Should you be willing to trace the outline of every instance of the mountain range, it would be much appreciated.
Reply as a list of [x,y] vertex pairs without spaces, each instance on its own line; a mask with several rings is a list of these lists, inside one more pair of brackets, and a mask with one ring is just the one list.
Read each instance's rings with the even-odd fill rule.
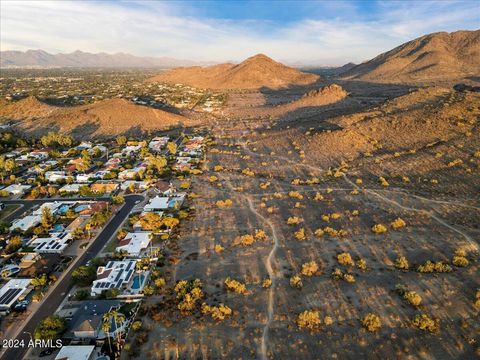
[[181,66],[189,66],[203,64],[207,64],[204,63],[167,57],[140,57],[124,53],[109,54],[105,53],[93,53],[83,52],[78,50],[71,53],[64,53],[52,54],[42,50],[29,50],[25,51],[0,51],[0,67],[4,68],[25,67],[37,67],[41,68],[56,67],[105,67],[114,68],[118,67],[159,68],[171,68]]

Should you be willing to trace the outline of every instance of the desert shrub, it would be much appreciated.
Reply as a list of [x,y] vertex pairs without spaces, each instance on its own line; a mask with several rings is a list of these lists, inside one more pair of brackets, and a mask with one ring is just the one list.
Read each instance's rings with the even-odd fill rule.
[[218,306],[211,306],[205,303],[203,303],[201,307],[201,312],[206,315],[210,314],[213,319],[219,321],[221,321],[225,319],[225,317],[230,316],[232,313],[232,309],[227,306],[223,304],[219,304]]
[[295,275],[290,278],[290,284],[291,286],[299,289],[303,288],[303,283],[300,276],[299,275]]
[[224,282],[228,290],[233,291],[238,294],[244,294],[244,296],[247,292],[246,285],[234,279],[231,279],[229,276]]
[[357,178],[355,181],[355,183],[359,185],[363,183],[363,180],[361,178]]
[[389,186],[389,184],[387,180],[383,177],[379,177],[379,181],[382,186],[387,187]]
[[375,234],[379,234],[387,232],[387,228],[382,224],[375,224],[371,229]]
[[328,227],[328,226],[323,229],[324,233],[326,233],[330,236],[335,237],[342,237],[347,235],[348,234],[346,230],[341,229],[337,230],[331,227]]
[[416,315],[412,322],[413,326],[414,326],[421,330],[426,331],[433,333],[439,330],[439,321],[431,318],[428,315],[424,314],[419,314],[421,315]]
[[395,267],[399,269],[406,270],[410,269],[409,268],[409,263],[406,257],[402,256],[398,258],[397,259],[395,262]]
[[255,234],[254,236],[256,240],[258,240],[262,241],[267,239],[267,236],[264,230],[258,229],[260,230],[255,230]]
[[224,199],[226,200],[220,200],[216,201],[216,206],[220,208],[223,208],[232,206],[233,202],[233,201],[229,199]]
[[475,302],[474,304],[477,309],[480,309],[480,289],[477,289],[475,296]]
[[251,170],[248,168],[242,170],[242,174],[244,174],[244,175],[252,177],[255,176],[255,173]]
[[265,278],[262,282],[262,287],[265,288],[269,288],[271,286],[272,282],[272,280],[269,277]]
[[367,266],[366,260],[362,259],[358,259],[356,263],[358,268],[362,270],[366,270]]
[[322,194],[318,192],[317,192],[314,197],[315,202],[316,201],[320,201],[324,200],[324,198]]
[[307,329],[311,331],[317,331],[319,328],[321,324],[320,314],[319,311],[315,310],[306,310],[301,313],[298,316],[297,320],[297,324],[300,329]]
[[304,199],[303,198],[303,194],[302,196],[299,192],[295,191],[290,191],[288,194],[289,197],[294,198],[300,200]]
[[462,249],[457,249],[455,252],[455,253],[452,260],[453,265],[454,265],[458,267],[467,267],[469,264],[469,262],[467,258],[466,257],[466,251]]
[[218,177],[214,175],[213,175],[208,178],[209,182],[216,182],[218,181]]
[[318,264],[314,261],[310,261],[302,265],[302,267],[301,274],[309,277],[314,275],[318,272],[319,268]]
[[367,330],[371,332],[374,332],[380,329],[382,325],[379,316],[373,313],[368,313],[363,317],[362,322],[362,326]]
[[224,169],[223,166],[219,165],[215,165],[217,166],[214,166],[213,170],[216,172],[219,172],[223,170]]
[[325,316],[324,319],[324,324],[328,326],[332,324],[333,324],[333,320],[332,317],[329,316]]
[[290,225],[295,225],[300,223],[304,220],[303,219],[295,216],[293,217],[289,217],[287,220],[287,224]]
[[402,228],[406,226],[406,222],[402,219],[401,218],[397,218],[390,224],[392,228],[396,230]]
[[265,190],[266,189],[269,187],[270,187],[271,183],[269,182],[264,182],[266,183],[262,183],[258,186],[260,186],[260,188]]
[[255,241],[255,237],[249,234],[247,234],[239,237],[235,240],[235,244],[239,244],[243,246],[248,246],[252,245]]
[[419,306],[422,300],[421,296],[417,293],[414,291],[407,291],[403,296],[405,300],[407,300],[411,305],[415,306]]
[[304,228],[300,228],[302,229],[297,230],[294,234],[295,239],[302,241],[306,239],[305,231]]
[[330,216],[327,214],[323,214],[321,217],[322,220],[326,222],[329,222],[330,220]]
[[198,302],[204,295],[202,289],[203,285],[199,279],[194,279],[196,280],[190,281],[182,280],[177,283],[174,289],[175,292],[179,301],[177,307],[181,313],[186,314],[191,313],[196,307]]
[[355,266],[355,262],[353,260],[351,256],[348,252],[344,252],[337,255],[337,260],[339,264],[346,266]]
[[324,235],[324,231],[323,230],[319,228],[320,229],[315,230],[314,234],[315,234],[316,237],[320,237]]
[[330,214],[330,218],[333,219],[338,219],[342,217],[342,214],[340,213],[335,212],[335,213]]
[[447,273],[452,271],[452,269],[450,265],[446,264],[441,261],[434,263],[429,260],[428,259],[425,263],[418,266],[417,271],[421,273],[431,273],[435,272],[440,273]]
[[217,244],[216,246],[215,244],[214,250],[216,253],[220,253],[224,251],[224,247],[221,245]]
[[343,279],[343,275],[344,275],[341,269],[337,268],[335,268],[332,272],[331,276],[333,276],[331,277],[338,280],[339,279]]

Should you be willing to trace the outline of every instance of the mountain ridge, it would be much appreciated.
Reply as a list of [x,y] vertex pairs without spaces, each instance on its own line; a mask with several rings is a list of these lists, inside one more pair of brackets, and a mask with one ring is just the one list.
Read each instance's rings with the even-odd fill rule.
[[346,79],[384,82],[409,81],[425,81],[463,78],[480,75],[480,30],[473,31],[439,32],[425,35],[400,45],[346,71],[342,76]]
[[206,64],[205,62],[197,62],[189,60],[177,59],[169,57],[145,57],[137,56],[122,52],[111,54],[105,52],[93,53],[77,50],[70,53],[62,53],[52,54],[40,49],[36,50],[30,50],[24,51],[8,50],[0,52],[0,67],[4,68],[39,67],[109,67],[113,68],[130,67],[154,67],[171,68],[181,66],[188,66]]

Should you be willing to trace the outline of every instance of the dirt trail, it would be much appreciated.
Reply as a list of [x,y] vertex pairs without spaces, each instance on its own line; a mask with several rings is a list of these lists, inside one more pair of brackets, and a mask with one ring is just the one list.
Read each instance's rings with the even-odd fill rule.
[[426,215],[430,217],[442,225],[459,234],[466,240],[469,246],[469,251],[478,251],[479,248],[477,242],[469,236],[463,232],[450,225],[430,211],[405,206],[372,190],[365,188],[361,188],[353,182],[344,174],[343,176],[346,181],[354,187],[359,190],[363,190],[375,196],[380,198],[384,201],[394,205],[403,210],[412,211]]

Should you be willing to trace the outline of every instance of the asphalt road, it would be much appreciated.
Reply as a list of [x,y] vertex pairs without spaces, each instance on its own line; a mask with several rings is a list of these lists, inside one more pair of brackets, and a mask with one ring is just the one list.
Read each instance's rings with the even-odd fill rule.
[[[130,195],[125,197],[125,204],[100,233],[85,253],[82,254],[76,265],[71,267],[49,295],[34,314],[23,326],[16,339],[23,340],[27,344],[30,339],[29,333],[33,333],[38,323],[44,318],[54,313],[60,305],[71,288],[71,275],[74,269],[85,264],[97,255],[106,244],[113,234],[121,225],[135,205],[136,201],[141,201],[145,198],[140,195]],[[25,355],[28,349],[26,346],[25,348],[10,348],[5,351],[0,359],[3,360],[15,360],[22,359]],[[53,200],[33,200],[28,202],[37,202],[30,206]],[[23,203],[28,201],[22,200],[12,200],[4,202],[19,203]]]

